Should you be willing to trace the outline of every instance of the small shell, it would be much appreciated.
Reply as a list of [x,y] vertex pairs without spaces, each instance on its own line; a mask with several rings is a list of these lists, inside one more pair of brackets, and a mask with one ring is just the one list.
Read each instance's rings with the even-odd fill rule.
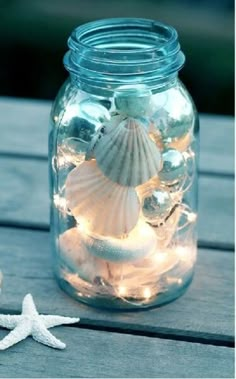
[[109,275],[107,267],[106,262],[91,255],[86,248],[81,240],[81,233],[77,227],[74,227],[61,234],[59,238],[59,247],[62,253],[61,258],[65,260],[65,265],[68,266],[71,271],[75,273],[78,273],[81,278],[90,282],[93,282],[97,276],[101,276],[105,279],[108,279]]
[[129,117],[142,117],[149,111],[151,98],[152,93],[148,87],[144,85],[136,85],[135,87],[131,85],[124,85],[116,89],[115,96],[115,104],[117,109],[119,113]]
[[156,176],[161,167],[161,156],[159,151],[155,144],[148,135],[146,130],[146,125],[142,124],[141,120],[135,120],[129,118],[122,122],[115,128],[108,131],[100,140],[95,148],[95,155],[98,165],[102,172],[114,182],[118,183],[124,186],[137,186],[149,180],[151,177]]
[[157,241],[155,233],[151,227],[143,221],[139,221],[137,225],[129,234],[127,238],[97,238],[94,236],[84,234],[86,233],[81,233],[81,237],[86,247],[91,254],[103,259],[110,261],[117,262],[122,262],[135,261],[151,253],[156,247]]
[[97,167],[96,162],[92,160],[81,164],[80,166],[72,170],[69,174],[66,181],[66,199],[73,215],[79,223],[83,224],[86,229],[93,233],[105,236],[121,236],[128,233],[134,228],[137,223],[139,215],[140,207],[139,201],[135,189],[127,187],[123,187],[111,181],[104,176]]

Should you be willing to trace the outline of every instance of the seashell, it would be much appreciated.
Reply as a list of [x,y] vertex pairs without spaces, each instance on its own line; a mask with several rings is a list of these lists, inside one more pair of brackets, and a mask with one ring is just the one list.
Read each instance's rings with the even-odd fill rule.
[[156,247],[157,241],[155,233],[149,225],[143,221],[139,221],[136,227],[128,234],[127,238],[99,238],[95,236],[89,235],[85,233],[81,233],[81,238],[86,247],[91,254],[95,256],[109,261],[118,262],[124,262],[135,261],[151,253]]
[[108,121],[104,121],[103,125],[100,128],[99,127],[91,140],[90,144],[88,145],[86,153],[85,160],[89,160],[95,157],[94,152],[94,150],[98,142],[102,137],[104,134],[109,132],[109,130],[117,126],[123,119],[124,118],[120,115],[115,115]]
[[146,88],[148,87],[140,84],[135,86],[129,85],[124,85],[117,88],[115,94],[114,99],[115,105],[119,113],[129,117],[141,117],[145,115],[148,111],[150,106],[150,102],[152,93],[150,89]]
[[95,155],[98,166],[104,174],[106,176],[114,182],[124,186],[137,186],[149,180],[151,177],[156,176],[161,167],[161,156],[159,151],[155,144],[150,138],[146,130],[146,125],[142,124],[141,120],[135,120],[130,118],[123,121],[115,128],[109,130],[100,140],[95,148]]
[[135,189],[127,187],[123,187],[111,181],[104,176],[97,167],[96,162],[92,160],[84,163],[72,170],[67,177],[65,193],[68,205],[74,217],[87,229],[91,232],[105,236],[121,236],[128,233],[134,228],[137,223],[139,215],[140,207],[139,201]]
[[83,279],[90,282],[94,282],[95,278],[98,276],[108,279],[109,275],[106,262],[90,254],[84,245],[81,239],[81,233],[77,227],[75,227],[68,230],[59,236],[59,247],[61,251],[61,259],[63,259],[66,266],[73,272],[78,274]]

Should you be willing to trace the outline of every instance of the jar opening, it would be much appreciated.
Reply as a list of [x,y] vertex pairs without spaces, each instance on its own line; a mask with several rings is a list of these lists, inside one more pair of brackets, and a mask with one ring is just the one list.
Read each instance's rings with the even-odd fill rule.
[[68,41],[69,51],[64,58],[64,64],[68,71],[80,82],[92,82],[95,87],[107,87],[109,81],[109,88],[117,87],[117,85],[138,83],[147,85],[152,88],[157,87],[167,81],[180,70],[184,63],[184,56],[180,49],[177,32],[174,28],[156,21],[144,19],[120,18],[115,19],[100,20],[83,25],[75,29]]
[[112,19],[108,22],[105,20],[100,20],[100,26],[98,21],[96,30],[94,27],[94,23],[89,23],[84,26],[78,28],[75,32],[75,37],[79,44],[84,47],[95,51],[100,49],[114,53],[130,53],[130,54],[142,51],[148,51],[148,52],[161,49],[165,45],[176,39],[177,35],[176,31],[172,27],[150,20],[136,19]]

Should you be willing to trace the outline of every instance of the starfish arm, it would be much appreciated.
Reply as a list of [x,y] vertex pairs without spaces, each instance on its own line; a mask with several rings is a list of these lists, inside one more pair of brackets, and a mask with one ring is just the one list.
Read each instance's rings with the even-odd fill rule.
[[22,321],[4,338],[0,341],[0,350],[4,350],[12,346],[28,337],[31,333],[31,323],[28,321]]
[[10,329],[14,329],[19,323],[22,318],[22,316],[20,315],[6,315],[2,314],[1,316],[0,314],[0,326],[4,328]]
[[67,346],[65,344],[51,334],[46,328],[39,318],[34,324],[33,330],[32,332],[32,336],[36,341],[48,346],[59,349],[63,349]]
[[31,294],[27,294],[24,298],[23,300],[22,309],[22,314],[27,315],[37,315],[38,313],[36,308]]
[[71,324],[79,322],[80,320],[79,318],[75,318],[52,315],[39,315],[41,321],[42,321],[46,328],[50,328],[64,324]]

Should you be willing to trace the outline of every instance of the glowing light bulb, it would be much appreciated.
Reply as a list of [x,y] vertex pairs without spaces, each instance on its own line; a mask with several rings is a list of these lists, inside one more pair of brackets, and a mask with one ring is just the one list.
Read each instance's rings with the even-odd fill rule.
[[191,149],[187,150],[189,151],[185,151],[181,154],[183,154],[183,156],[186,160],[190,158],[194,158],[195,156],[195,154],[193,150]]
[[143,296],[147,301],[151,296],[151,292],[150,288],[146,287],[143,292]]
[[159,252],[155,254],[154,258],[157,263],[161,263],[165,261],[167,258],[167,254],[162,252]]
[[71,162],[71,156],[67,154],[62,154],[64,155],[59,155],[57,158],[57,166],[60,168]]
[[80,219],[76,219],[78,223],[77,226],[77,227],[79,230],[80,231],[83,233],[88,234],[88,229],[86,225],[86,221],[82,218],[78,218]]
[[58,208],[61,212],[66,213],[67,211],[67,203],[65,198],[62,197],[61,198],[59,194],[55,194],[54,197],[54,203],[57,209]]
[[126,295],[127,291],[127,288],[123,286],[119,286],[118,291],[118,295],[122,297]]
[[176,254],[180,257],[178,258],[185,259],[188,254],[189,256],[189,249],[183,246],[176,246],[175,250]]
[[188,221],[192,223],[196,221],[197,217],[197,215],[193,212],[192,212],[188,214],[187,217]]
[[180,278],[173,277],[169,277],[166,279],[168,284],[173,285],[171,284],[176,284],[181,285],[182,283],[182,279]]

